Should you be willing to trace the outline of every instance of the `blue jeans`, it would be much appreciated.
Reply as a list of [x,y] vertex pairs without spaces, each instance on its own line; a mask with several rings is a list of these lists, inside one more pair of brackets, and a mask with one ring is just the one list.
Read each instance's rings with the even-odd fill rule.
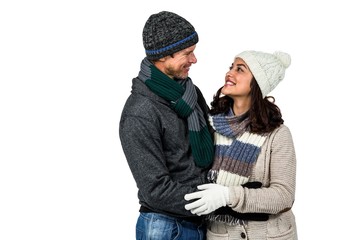
[[193,223],[183,220],[161,214],[155,213],[149,213],[141,212],[138,218],[136,226],[136,239],[139,240],[205,240],[206,227],[203,223],[199,226]]

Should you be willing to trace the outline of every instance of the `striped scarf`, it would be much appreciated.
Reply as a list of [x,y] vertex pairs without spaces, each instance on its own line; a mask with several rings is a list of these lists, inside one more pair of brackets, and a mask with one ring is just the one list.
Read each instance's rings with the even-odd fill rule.
[[197,96],[196,89],[191,79],[189,78],[181,80],[179,79],[173,80],[159,70],[145,57],[141,64],[141,69],[138,78],[143,81],[152,92],[168,101],[173,109],[181,118],[185,118],[187,119],[189,134],[189,139],[195,164],[200,167],[206,167],[210,166],[213,160],[213,142],[203,113],[197,101],[198,97]]
[[[249,180],[250,175],[260,152],[262,144],[263,144],[267,136],[266,134],[260,134],[250,133],[247,127],[249,120],[246,115],[238,116],[234,116],[230,110],[229,113],[210,116],[210,123],[216,131],[215,136],[215,158],[212,168],[208,174],[208,181],[227,186],[240,186],[246,184]],[[242,219],[235,218],[228,214],[219,214],[215,211],[214,213],[209,215],[207,219],[225,222],[232,224],[239,224]]]

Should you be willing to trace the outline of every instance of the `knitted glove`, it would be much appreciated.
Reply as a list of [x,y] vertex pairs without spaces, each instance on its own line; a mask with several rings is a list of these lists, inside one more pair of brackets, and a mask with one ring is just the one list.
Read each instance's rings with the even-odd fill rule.
[[193,192],[195,193],[186,194],[184,197],[186,201],[197,199],[199,199],[191,203],[185,205],[185,209],[190,210],[194,214],[199,215],[197,216],[208,214],[212,212],[221,207],[226,206],[229,202],[229,191],[228,187],[216,184],[209,183],[211,184],[206,184],[200,185],[196,188],[203,191]]

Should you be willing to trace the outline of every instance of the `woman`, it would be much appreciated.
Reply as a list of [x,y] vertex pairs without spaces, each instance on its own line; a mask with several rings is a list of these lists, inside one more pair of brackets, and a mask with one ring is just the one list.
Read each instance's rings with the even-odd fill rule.
[[281,240],[297,240],[295,217],[291,209],[295,198],[296,168],[296,157],[292,138],[289,128],[283,124],[282,114],[273,97],[267,96],[284,78],[286,69],[291,64],[291,58],[287,53],[281,52],[269,53],[254,51],[244,51],[236,56],[229,70],[226,74],[224,86],[219,89],[211,104],[210,121],[215,131],[215,157],[213,165],[208,174],[208,179],[211,183],[197,186],[200,191],[185,195],[185,200],[192,201],[184,207],[197,215],[208,215],[207,239],[237,239],[262,240],[266,239]]

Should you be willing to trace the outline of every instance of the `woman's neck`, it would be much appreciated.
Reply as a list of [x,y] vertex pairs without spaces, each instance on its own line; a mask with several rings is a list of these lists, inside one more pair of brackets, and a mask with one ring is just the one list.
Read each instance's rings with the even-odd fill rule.
[[232,108],[233,112],[235,116],[239,116],[247,112],[250,108],[250,100],[248,97],[247,99],[243,99],[235,101],[235,99]]

